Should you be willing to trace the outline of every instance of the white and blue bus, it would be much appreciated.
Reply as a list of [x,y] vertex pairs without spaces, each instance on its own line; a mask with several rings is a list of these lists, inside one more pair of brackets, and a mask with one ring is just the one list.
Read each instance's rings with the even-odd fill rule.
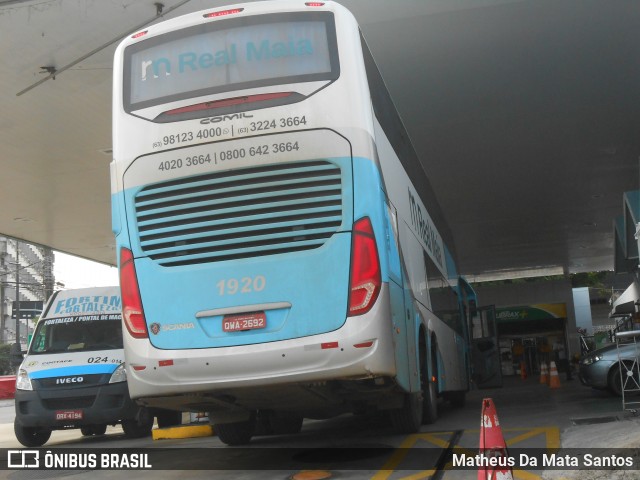
[[223,443],[248,443],[258,422],[274,432],[299,432],[303,418],[324,418],[346,412],[388,410],[397,430],[411,432],[436,419],[438,396],[462,405],[469,386],[468,331],[464,303],[473,295],[460,287],[453,258],[452,238],[427,179],[353,15],[337,3],[286,0],[249,3],[190,14],[154,25],[124,40],[116,51],[114,69],[114,160],[111,165],[113,228],[116,235],[122,291],[125,353],[130,394],[141,405],[187,411],[207,411]]

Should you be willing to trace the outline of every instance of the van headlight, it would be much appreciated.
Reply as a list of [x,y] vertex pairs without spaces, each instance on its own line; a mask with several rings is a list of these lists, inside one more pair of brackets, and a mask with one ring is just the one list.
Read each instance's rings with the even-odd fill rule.
[[28,374],[27,371],[23,369],[19,369],[18,374],[16,378],[16,390],[34,390]]
[[123,382],[127,380],[125,365],[126,364],[122,363],[116,369],[113,373],[109,381],[109,384]]
[[586,365],[590,365],[602,359],[602,357],[598,355],[594,355],[592,356],[586,357],[586,358],[582,360],[582,364],[588,366]]

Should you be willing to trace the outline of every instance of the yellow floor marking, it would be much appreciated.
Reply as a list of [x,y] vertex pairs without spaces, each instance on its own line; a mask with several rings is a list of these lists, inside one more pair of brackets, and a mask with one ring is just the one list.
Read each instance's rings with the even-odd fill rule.
[[[477,454],[477,448],[462,447],[457,445],[449,445],[448,441],[436,435],[453,435],[454,431],[448,432],[418,433],[407,436],[397,448],[381,469],[370,480],[386,480],[397,470],[408,453],[408,449],[414,447],[418,441],[424,441],[440,448],[455,448],[457,452],[473,455]],[[504,428],[503,433],[525,432],[505,440],[507,445],[511,447],[526,440],[539,436],[543,437],[545,442],[545,449],[560,449],[560,433],[558,427],[552,426],[545,427],[523,428]],[[513,473],[515,478],[523,480],[541,480],[540,476],[524,470],[514,469]],[[397,480],[418,480],[426,478],[434,474],[436,470],[425,470]],[[464,433],[479,434],[481,430],[465,430]],[[451,461],[446,467],[452,467]]]
[[[545,448],[550,449],[560,449],[560,432],[558,427],[552,426],[547,426],[545,427],[523,428],[505,428],[501,430],[504,432],[520,432],[524,430],[526,432],[518,436],[507,439],[505,439],[507,446],[513,446],[513,444],[526,440],[535,436],[544,434],[545,438]],[[479,435],[480,431],[478,428],[474,430],[465,430],[465,433],[476,433]]]
[[152,440],[173,439],[193,438],[211,436],[214,434],[212,425],[181,425],[183,426],[178,426],[152,430]]
[[420,480],[431,477],[432,475],[436,473],[436,471],[434,470],[427,470],[413,474],[409,476],[403,477],[397,480]]
[[395,471],[396,467],[400,464],[407,454],[407,449],[413,446],[417,439],[413,437],[420,434],[413,434],[406,437],[400,445],[400,446],[396,448],[394,452],[384,465],[381,470],[376,473],[372,478],[372,480],[385,480]]
[[328,471],[318,470],[305,470],[293,475],[291,478],[293,480],[325,480],[331,478],[332,474]]

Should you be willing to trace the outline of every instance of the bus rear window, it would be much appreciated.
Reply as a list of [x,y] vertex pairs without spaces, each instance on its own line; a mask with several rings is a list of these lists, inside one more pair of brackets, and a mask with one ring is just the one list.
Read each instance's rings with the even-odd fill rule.
[[300,13],[265,15],[257,17],[232,19],[210,22],[151,38],[125,48],[124,71],[124,105],[127,112],[175,101],[207,95],[258,87],[311,81],[334,80],[340,75],[333,17],[330,12]]

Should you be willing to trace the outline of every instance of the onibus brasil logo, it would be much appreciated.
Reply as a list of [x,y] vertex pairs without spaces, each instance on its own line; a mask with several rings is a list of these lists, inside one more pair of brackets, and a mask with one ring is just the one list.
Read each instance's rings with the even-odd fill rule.
[[106,469],[152,469],[148,453],[108,453],[102,452],[98,453],[60,452],[49,450],[23,450],[7,450],[7,469],[93,469],[97,468]]

